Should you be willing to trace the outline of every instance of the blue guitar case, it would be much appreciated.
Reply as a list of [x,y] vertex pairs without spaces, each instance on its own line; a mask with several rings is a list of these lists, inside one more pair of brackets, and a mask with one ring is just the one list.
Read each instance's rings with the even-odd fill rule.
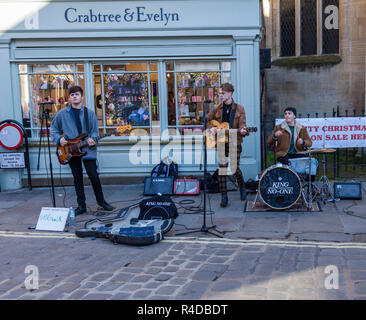
[[145,245],[158,242],[163,239],[163,234],[169,232],[174,224],[174,219],[164,219],[164,216],[160,219],[144,220],[139,219],[140,213],[140,208],[139,204],[135,204],[120,210],[117,215],[111,218],[101,219],[92,219],[86,222],[83,228],[75,231],[76,236],[83,238],[85,237],[102,238],[108,239],[115,243],[135,245]]

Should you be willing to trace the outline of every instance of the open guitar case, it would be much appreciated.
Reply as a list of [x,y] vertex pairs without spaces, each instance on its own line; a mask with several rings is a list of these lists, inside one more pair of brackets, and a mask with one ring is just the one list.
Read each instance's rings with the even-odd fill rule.
[[114,243],[134,245],[147,245],[159,242],[165,233],[169,232],[174,224],[174,218],[166,219],[163,217],[159,218],[146,216],[142,219],[139,219],[140,213],[140,204],[135,204],[130,206],[123,208],[113,218],[99,219],[92,219],[86,222],[83,228],[75,231],[76,236],[83,238],[85,237],[102,238],[108,239]]

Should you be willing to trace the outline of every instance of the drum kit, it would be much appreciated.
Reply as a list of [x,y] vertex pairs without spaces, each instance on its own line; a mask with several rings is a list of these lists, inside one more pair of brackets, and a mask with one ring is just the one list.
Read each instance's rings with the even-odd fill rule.
[[[302,196],[308,212],[313,209],[313,202],[318,196],[325,203],[335,201],[329,180],[326,175],[326,166],[325,155],[337,151],[334,149],[321,148],[319,149],[310,149],[304,152],[299,153],[305,156],[300,158],[289,159],[290,164],[286,165],[278,163],[266,169],[262,174],[259,180],[258,191],[253,206],[254,208],[259,195],[264,203],[271,208],[277,210],[283,210],[288,209],[295,205]],[[312,157],[312,154],[323,154],[322,167],[322,175],[316,184],[314,178],[316,174],[318,166],[318,162],[316,158]]]

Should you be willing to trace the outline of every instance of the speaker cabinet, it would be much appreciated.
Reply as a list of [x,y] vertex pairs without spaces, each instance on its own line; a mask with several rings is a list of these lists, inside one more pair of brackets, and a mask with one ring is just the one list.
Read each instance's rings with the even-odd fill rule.
[[343,182],[339,183],[334,183],[334,198],[345,199],[350,199],[361,200],[362,198],[362,192],[361,183],[350,183]]
[[269,48],[262,48],[264,49],[260,49],[260,68],[262,69],[271,68],[271,49]]
[[179,195],[199,195],[200,193],[200,182],[196,179],[176,179],[174,183],[174,194]]

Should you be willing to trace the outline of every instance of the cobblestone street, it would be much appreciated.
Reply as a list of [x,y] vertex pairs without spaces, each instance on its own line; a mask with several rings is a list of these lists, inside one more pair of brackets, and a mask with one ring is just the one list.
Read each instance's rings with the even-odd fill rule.
[[[365,201],[341,201],[323,206],[322,212],[243,212],[244,202],[239,201],[239,192],[231,192],[229,207],[222,209],[219,205],[220,198],[213,195],[209,195],[209,209],[211,214],[206,218],[208,226],[215,225],[223,233],[224,239],[200,232],[183,235],[178,234],[192,229],[199,230],[202,225],[202,214],[188,214],[181,204],[181,199],[190,199],[196,207],[202,206],[202,197],[174,197],[179,214],[171,231],[166,234],[164,240],[152,245],[139,247],[117,244],[105,239],[81,238],[76,237],[72,228],[69,232],[46,232],[27,229],[36,225],[42,207],[50,207],[50,192],[47,188],[0,193],[0,248],[2,255],[0,262],[0,299],[54,300],[58,299],[71,300],[172,300],[216,300],[281,299],[338,300],[366,299],[366,244]],[[104,186],[109,200],[115,206],[116,210],[140,201],[141,185],[125,186]],[[76,217],[76,229],[82,228],[86,221],[99,217],[91,187],[87,185],[88,214]],[[69,207],[76,202],[73,187],[56,188],[57,207]],[[32,278],[38,270],[39,283],[35,283]]]
[[[80,239],[69,233],[58,234],[43,232],[25,233],[1,232],[0,248],[2,253],[0,272],[0,299],[131,299],[135,300],[174,299],[281,299],[366,299],[366,245],[357,243],[325,243],[259,240],[239,240],[202,237],[168,237],[160,243],[143,247],[134,247],[114,244],[107,240],[86,238]],[[39,273],[39,289],[26,290],[25,281],[29,274],[25,273],[25,268],[31,265],[37,266]],[[334,265],[339,273],[338,289],[326,289],[327,277],[336,275],[327,272],[325,268]]]

